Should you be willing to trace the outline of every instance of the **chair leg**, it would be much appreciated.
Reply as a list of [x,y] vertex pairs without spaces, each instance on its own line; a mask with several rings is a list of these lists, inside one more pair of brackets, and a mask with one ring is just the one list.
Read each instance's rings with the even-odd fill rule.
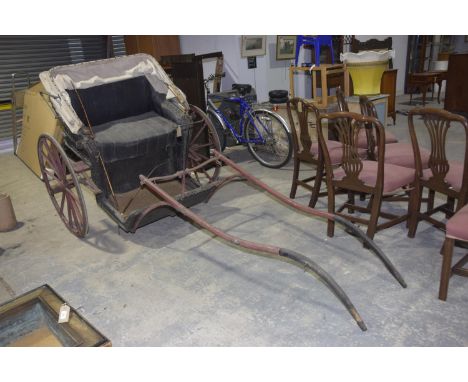
[[300,164],[300,160],[295,157],[294,159],[294,163],[293,176],[290,194],[290,198],[293,199],[295,198],[297,189],[297,183],[299,174]]
[[314,208],[318,200],[320,192],[322,180],[323,178],[324,167],[323,163],[319,162],[317,166],[313,189],[309,203],[309,207]]
[[320,48],[321,50],[320,42],[316,41],[314,44],[315,61],[315,65],[318,66],[320,66]]
[[443,247],[443,259],[441,273],[439,293],[439,299],[445,301],[447,298],[449,282],[451,275],[452,258],[455,240],[454,239],[446,238]]
[[439,252],[439,253],[442,257],[444,255],[444,251],[446,243],[446,242],[445,240],[442,246],[440,251]]
[[371,213],[368,225],[367,234],[372,240],[377,230],[377,226],[378,222],[379,214],[381,207],[382,199],[382,195],[375,195],[375,194],[371,196]]
[[298,59],[300,51],[300,49],[302,45],[303,41],[302,36],[298,36],[296,46],[295,62],[295,66],[299,65],[298,64]]
[[[348,203],[355,205],[355,193],[352,191],[348,191]],[[354,209],[352,208],[348,208],[348,212],[349,214],[353,214],[354,213]]]
[[427,212],[431,211],[434,207],[435,191],[433,190],[429,190],[428,194],[427,211]]
[[[328,193],[327,191],[328,197],[328,212],[334,214],[335,212],[335,191],[333,185],[329,185],[327,181],[327,185]],[[327,234],[330,238],[334,236],[334,230],[335,226],[334,221],[328,220],[327,227]]]
[[[453,213],[455,210],[455,198],[449,197],[447,197],[447,204],[448,210],[452,211]],[[447,219],[451,217],[453,215],[448,213],[447,212],[446,217]]]
[[414,238],[416,233],[417,228],[419,221],[419,216],[421,204],[422,194],[422,187],[417,183],[413,191],[411,192],[409,204],[408,208],[409,212],[409,223],[408,238]]

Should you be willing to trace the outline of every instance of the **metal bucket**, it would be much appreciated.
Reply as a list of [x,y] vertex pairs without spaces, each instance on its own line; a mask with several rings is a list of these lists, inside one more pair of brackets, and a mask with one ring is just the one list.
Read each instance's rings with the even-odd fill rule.
[[380,94],[381,79],[384,72],[388,67],[388,62],[378,62],[374,63],[349,63],[347,66],[353,82],[354,92],[357,95],[373,95]]

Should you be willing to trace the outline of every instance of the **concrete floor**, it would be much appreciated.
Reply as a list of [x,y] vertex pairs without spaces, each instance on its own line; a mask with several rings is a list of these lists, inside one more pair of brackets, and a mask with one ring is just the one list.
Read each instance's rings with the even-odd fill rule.
[[[401,288],[378,259],[339,227],[333,240],[326,237],[326,225],[321,221],[296,213],[246,184],[231,184],[215,195],[210,203],[194,206],[193,210],[217,226],[235,235],[292,249],[310,257],[328,271],[345,290],[368,326],[368,332],[361,331],[344,308],[328,289],[310,275],[289,264],[233,248],[180,218],[169,217],[138,230],[136,234],[120,233],[113,222],[97,206],[90,192],[85,191],[91,231],[85,240],[79,240],[69,233],[58,218],[42,183],[12,154],[0,156],[0,191],[11,194],[17,218],[23,225],[14,231],[0,234],[0,303],[47,282],[110,339],[114,346],[468,346],[468,298],[465,278],[452,277],[447,303],[437,299],[441,261],[439,253],[444,234],[421,222],[415,239],[409,239],[404,224],[379,232],[374,239],[403,275],[409,285],[407,289]],[[243,147],[229,150],[231,157],[265,182],[288,195],[292,173],[292,164],[278,170],[267,169],[254,162]],[[401,139],[408,139],[406,117],[399,114],[396,127],[388,126]],[[454,156],[460,159],[464,145],[456,136],[451,138]],[[297,200],[307,205],[309,196],[305,190],[299,190]],[[406,97],[398,97],[397,110],[409,108],[398,103],[406,101]],[[326,210],[326,198],[321,198],[317,207]],[[465,251],[456,248],[455,258],[459,258]]]

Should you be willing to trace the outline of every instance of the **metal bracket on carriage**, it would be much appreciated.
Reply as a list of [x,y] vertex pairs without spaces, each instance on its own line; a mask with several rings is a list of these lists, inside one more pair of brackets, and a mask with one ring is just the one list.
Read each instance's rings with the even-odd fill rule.
[[[213,234],[235,245],[251,250],[260,252],[276,258],[288,259],[292,264],[312,273],[331,290],[348,311],[359,326],[364,332],[367,328],[362,319],[346,294],[331,276],[317,264],[307,257],[293,251],[274,246],[247,241],[229,234],[213,226],[184,206],[157,185],[154,178],[150,179],[140,174],[141,185],[145,185],[163,201],[161,205],[172,207],[176,211]],[[360,238],[375,255],[383,262],[385,266],[402,287],[406,289],[406,283],[398,271],[382,251],[367,235],[352,223],[338,216],[302,205],[288,198],[251,175],[214,149],[214,157],[208,161],[218,160],[238,172],[238,176],[247,180],[286,204],[300,211],[314,216],[333,220],[345,227],[352,236]],[[175,174],[168,177],[174,179]],[[234,176],[227,178],[232,181]],[[207,165],[204,163],[199,166]]]
[[170,175],[149,178],[145,178],[154,183],[170,181],[176,179],[181,179],[182,189],[180,194],[184,194],[186,190],[185,183],[186,177],[192,173],[196,173],[197,171],[201,170],[208,165],[213,163],[217,165],[217,166],[221,166],[221,162],[216,158],[211,158],[196,166],[182,170],[176,172]]

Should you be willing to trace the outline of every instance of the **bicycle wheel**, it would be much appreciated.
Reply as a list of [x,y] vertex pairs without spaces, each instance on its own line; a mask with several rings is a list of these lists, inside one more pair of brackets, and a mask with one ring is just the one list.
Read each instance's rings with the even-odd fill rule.
[[[258,109],[251,112],[255,123],[255,127],[248,119],[244,130],[244,135],[247,141],[247,147],[252,156],[261,164],[267,167],[274,168],[279,168],[283,166],[290,160],[292,153],[292,145],[291,136],[284,121],[275,113],[266,109]],[[265,143],[260,142],[256,143],[255,140],[260,141],[263,136]]]
[[226,146],[226,132],[219,117],[213,110],[209,109],[207,111],[207,115],[209,119],[213,125],[218,136],[219,141],[221,150],[222,153],[225,150]]

